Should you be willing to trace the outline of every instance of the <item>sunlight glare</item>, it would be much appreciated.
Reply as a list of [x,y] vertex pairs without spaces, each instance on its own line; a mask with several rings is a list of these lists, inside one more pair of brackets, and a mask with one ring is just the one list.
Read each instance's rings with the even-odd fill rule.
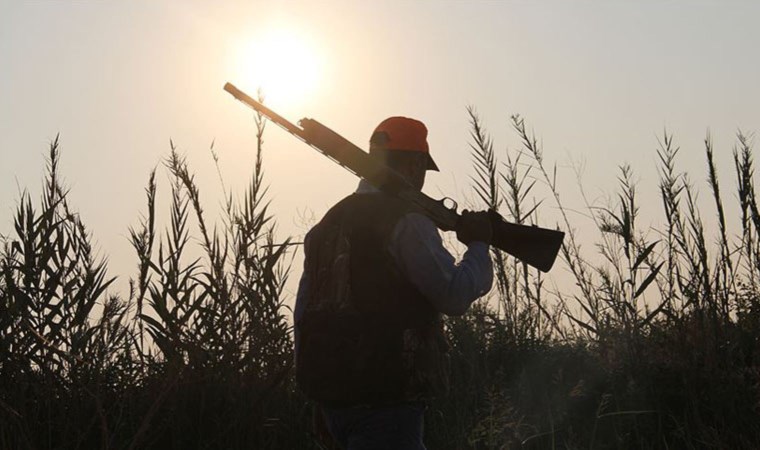
[[302,98],[312,95],[320,80],[321,70],[321,61],[311,41],[294,30],[282,27],[277,27],[250,39],[242,45],[237,55],[238,78],[242,84],[254,89],[261,89],[267,100],[281,106],[296,103]]

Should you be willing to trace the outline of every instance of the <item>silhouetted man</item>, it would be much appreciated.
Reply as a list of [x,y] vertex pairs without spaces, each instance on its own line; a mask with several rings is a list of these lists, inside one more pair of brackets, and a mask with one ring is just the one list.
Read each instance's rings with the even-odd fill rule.
[[[311,398],[321,405],[329,431],[341,447],[349,450],[382,449],[423,449],[422,432],[426,398],[447,388],[447,345],[444,338],[441,314],[462,315],[472,302],[490,290],[492,283],[492,265],[488,250],[492,232],[486,212],[464,212],[456,235],[468,248],[459,265],[445,248],[435,224],[407,203],[381,192],[362,179],[356,192],[336,204],[307,235],[305,242],[305,263],[295,308],[296,371],[299,387]],[[427,170],[439,170],[429,153],[426,126],[420,121],[403,117],[391,117],[378,125],[370,140],[370,153],[401,174],[415,187],[422,188]]]

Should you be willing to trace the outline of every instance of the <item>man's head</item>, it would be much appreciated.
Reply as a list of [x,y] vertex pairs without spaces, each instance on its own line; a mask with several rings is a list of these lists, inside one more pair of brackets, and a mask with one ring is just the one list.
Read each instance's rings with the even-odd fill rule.
[[424,183],[426,171],[431,170],[438,171],[438,167],[430,156],[427,140],[427,129],[423,123],[414,119],[403,117],[390,117],[379,124],[374,131],[370,140],[370,153],[379,156],[384,163],[404,176],[414,186],[421,190]]

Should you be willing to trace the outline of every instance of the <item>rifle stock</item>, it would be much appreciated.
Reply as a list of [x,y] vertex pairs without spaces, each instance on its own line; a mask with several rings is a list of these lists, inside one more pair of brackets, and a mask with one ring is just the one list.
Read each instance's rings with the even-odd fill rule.
[[564,235],[562,231],[512,223],[505,220],[496,212],[490,211],[492,230],[493,230],[492,245],[522,261],[544,272],[548,272],[553,265],[562,243]]
[[[302,119],[299,123],[300,127],[293,124],[235,87],[228,82],[223,88],[239,100],[359,177],[364,178],[380,190],[410,202],[422,213],[426,215],[441,229],[445,231],[456,230],[460,216],[455,209],[446,207],[443,200],[435,200],[410,185],[402,175],[388,167],[337,133],[313,119]],[[565,232],[508,222],[495,211],[491,211],[490,216],[493,232],[493,237],[491,245],[544,272],[549,271],[555,261],[564,237]]]

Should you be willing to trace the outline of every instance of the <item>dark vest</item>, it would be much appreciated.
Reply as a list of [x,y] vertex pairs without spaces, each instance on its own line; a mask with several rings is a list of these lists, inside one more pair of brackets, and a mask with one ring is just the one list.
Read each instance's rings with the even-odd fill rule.
[[400,274],[387,249],[394,227],[402,216],[410,211],[404,203],[384,194],[353,194],[335,205],[310,232],[305,250],[305,267],[309,281],[302,317],[296,325],[299,332],[299,350],[296,357],[296,374],[299,387],[310,397],[329,406],[347,406],[363,404],[380,404],[424,397],[445,383],[445,344],[440,316],[418,290]]

